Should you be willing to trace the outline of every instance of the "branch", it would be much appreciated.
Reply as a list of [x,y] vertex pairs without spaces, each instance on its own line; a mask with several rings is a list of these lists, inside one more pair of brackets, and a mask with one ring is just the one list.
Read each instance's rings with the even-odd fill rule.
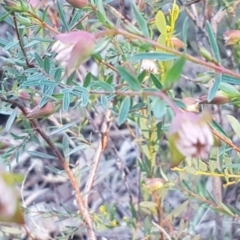
[[35,66],[31,64],[28,60],[28,58],[26,54],[25,50],[23,46],[23,44],[21,40],[20,33],[19,35],[18,27],[17,23],[16,16],[15,12],[13,12],[13,20],[15,29],[19,43],[20,47],[25,59],[27,67],[29,68],[33,68]]
[[[30,122],[34,130],[39,133],[39,134],[45,141],[51,149],[52,150],[54,154],[60,162],[62,166],[66,172],[74,190],[75,190],[75,195],[80,212],[84,221],[86,225],[88,236],[90,240],[96,240],[96,237],[94,232],[92,219],[87,207],[85,205],[80,192],[78,184],[75,177],[68,164],[65,160],[58,148],[56,147],[52,141],[38,124],[37,120],[33,119],[29,119]],[[28,113],[24,106],[19,102],[12,100],[6,99],[0,95],[0,99],[5,102],[9,103],[19,108],[22,112],[25,117]]]
[[89,193],[92,187],[96,173],[100,160],[101,154],[104,150],[106,147],[108,139],[108,135],[109,127],[111,120],[111,111],[112,110],[108,109],[105,117],[102,124],[100,133],[99,134],[99,138],[98,143],[93,161],[93,165],[85,186],[85,191],[84,189],[85,195],[84,201],[86,208],[88,205],[88,203]]

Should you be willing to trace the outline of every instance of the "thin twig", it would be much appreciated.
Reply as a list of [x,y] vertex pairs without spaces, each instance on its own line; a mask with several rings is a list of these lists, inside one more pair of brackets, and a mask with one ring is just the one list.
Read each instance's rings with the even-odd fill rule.
[[27,67],[31,68],[34,67],[29,61],[27,55],[23,46],[23,43],[22,43],[20,35],[18,29],[17,21],[15,12],[13,12],[13,20],[16,33],[20,47],[25,59]]
[[170,236],[168,234],[163,228],[153,221],[152,220],[152,224],[159,229],[162,234],[163,232],[163,234],[167,239],[168,240],[172,240]]
[[99,132],[99,137],[98,144],[96,149],[95,154],[93,161],[93,165],[90,173],[86,183],[84,192],[85,192],[84,202],[86,207],[88,206],[89,193],[92,187],[96,173],[100,160],[101,154],[104,150],[106,147],[108,139],[108,135],[109,127],[111,120],[111,111],[112,110],[108,109],[105,117],[102,124],[100,134]]
[[[76,178],[59,150],[48,136],[39,125],[36,119],[29,119],[30,122],[33,128],[42,137],[51,149],[61,164],[63,168],[66,172],[74,190],[75,190],[75,195],[79,209],[81,215],[86,225],[88,236],[90,240],[96,240],[96,236],[93,227],[93,222],[91,218],[91,216],[88,209],[85,205],[83,201]],[[15,100],[6,99],[0,95],[0,99],[5,102],[9,103],[19,108],[22,112],[25,117],[28,113],[24,106],[22,106],[20,102],[14,101]]]

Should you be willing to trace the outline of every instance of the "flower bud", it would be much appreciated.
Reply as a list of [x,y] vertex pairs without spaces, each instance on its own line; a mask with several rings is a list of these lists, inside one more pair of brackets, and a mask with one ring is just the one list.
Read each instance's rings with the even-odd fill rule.
[[213,62],[211,61],[215,61],[214,60],[211,54],[208,50],[203,47],[201,47],[200,46],[199,51],[202,57],[208,61]]
[[9,10],[13,10],[19,12],[29,11],[28,10],[28,6],[25,1],[11,0],[3,0],[6,6]]
[[176,37],[172,37],[171,40],[172,43],[175,49],[183,49],[185,46],[184,42],[177,38]]
[[26,26],[31,26],[32,24],[32,22],[29,17],[27,18],[28,17],[24,17],[20,15],[18,15],[17,18],[18,21],[21,25]]
[[200,104],[214,104],[219,105],[227,103],[231,100],[229,96],[225,92],[221,91],[217,91],[217,92],[213,99],[209,102],[208,102],[207,98],[209,97],[206,95],[202,95],[204,96],[199,97]]
[[240,30],[230,30],[226,32],[225,32],[223,36],[224,40],[226,45],[233,45],[239,42],[240,40]]
[[56,104],[56,106],[53,102],[49,102],[47,103],[41,108],[40,109],[39,105],[35,106],[27,115],[27,118],[31,118],[29,119],[36,118],[44,118],[49,116],[56,112],[59,108],[60,107],[60,103]]
[[163,179],[157,178],[146,178],[145,181],[145,188],[152,192],[160,189],[164,186],[165,181]]
[[25,90],[22,89],[18,91],[18,97],[21,99],[26,100],[30,100],[31,97],[29,93]]
[[1,139],[0,142],[0,150],[3,150],[11,146],[10,142],[6,139]]
[[56,59],[62,66],[67,67],[67,75],[71,75],[74,71],[78,69],[81,64],[85,63],[93,52],[95,45],[95,36],[92,34],[88,32],[84,31],[75,31],[73,32],[60,34],[56,36],[57,42],[56,41],[51,50],[57,52]]
[[82,8],[87,6],[88,4],[88,0],[66,0],[69,4],[76,8]]

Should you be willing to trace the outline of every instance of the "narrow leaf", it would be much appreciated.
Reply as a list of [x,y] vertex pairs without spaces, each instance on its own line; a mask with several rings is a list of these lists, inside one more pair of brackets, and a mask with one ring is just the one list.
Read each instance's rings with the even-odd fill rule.
[[42,152],[36,151],[27,151],[28,154],[34,157],[44,158],[49,159],[56,159],[56,157]]
[[179,58],[175,55],[167,53],[152,52],[150,53],[151,52],[148,52],[144,53],[140,53],[132,55],[133,62],[135,60],[141,60],[146,59],[150,60],[167,61],[171,61],[176,59]]
[[60,133],[64,131],[77,123],[73,122],[70,122],[72,123],[69,123],[65,125],[61,126],[63,127],[58,128],[50,133],[48,136],[52,136],[52,135]]
[[6,126],[6,131],[9,132],[14,122],[18,112],[18,108],[15,108],[12,112],[7,121]]
[[221,59],[218,46],[217,44],[217,40],[215,35],[214,34],[211,24],[207,20],[206,28],[208,36],[209,41],[211,46],[212,51],[215,58],[218,62],[219,63],[221,63]]
[[238,137],[240,138],[240,124],[238,120],[234,117],[230,115],[227,115],[228,120],[231,126]]
[[139,26],[145,37],[149,38],[149,34],[148,25],[146,21],[141,14],[137,8],[134,2],[133,2],[132,6],[133,10],[133,13],[137,22],[138,26]]
[[141,85],[137,79],[138,78],[136,78],[125,69],[122,67],[119,66],[115,68],[117,69],[117,70],[120,75],[129,85],[132,90],[139,91],[141,90]]
[[179,79],[181,75],[185,62],[185,57],[183,56],[179,58],[175,63],[166,73],[164,77],[164,81],[163,82],[164,89],[168,89],[172,87]]
[[59,0],[57,0],[57,8],[59,16],[64,26],[68,33],[69,32],[69,28],[66,18],[67,20],[66,15],[63,10],[62,3],[61,5]]
[[207,97],[208,102],[211,102],[215,96],[219,88],[220,82],[221,84],[222,76],[223,75],[218,75],[215,79],[214,83],[208,93],[208,99]]
[[119,126],[123,124],[127,119],[128,113],[130,109],[131,100],[130,97],[127,97],[122,101],[119,112],[118,121],[117,121]]

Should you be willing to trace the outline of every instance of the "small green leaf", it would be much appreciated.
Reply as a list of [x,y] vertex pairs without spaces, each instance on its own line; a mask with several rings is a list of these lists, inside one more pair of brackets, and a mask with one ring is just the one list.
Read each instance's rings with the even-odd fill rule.
[[63,98],[63,102],[62,107],[64,112],[67,112],[69,108],[70,104],[70,94],[67,90],[67,92],[64,92]]
[[68,33],[69,31],[69,27],[67,21],[66,15],[63,10],[63,7],[59,0],[57,0],[57,10],[60,18],[64,26],[67,31]]
[[6,126],[6,131],[9,132],[14,122],[18,112],[18,108],[15,108],[12,112],[7,121]]
[[69,147],[68,136],[65,134],[64,134],[62,143],[64,156],[65,157],[65,161],[69,162],[69,154],[68,156],[69,152]]
[[183,56],[179,58],[174,64],[166,73],[164,77],[163,83],[164,89],[170,89],[179,79],[181,75],[185,62],[185,56]]
[[156,88],[160,89],[164,88],[163,87],[159,79],[157,79],[157,77],[153,74],[151,72],[150,77],[150,78],[154,84]]
[[44,69],[46,73],[49,73],[50,71],[50,61],[48,56],[45,56],[44,63]]
[[161,99],[157,97],[156,97],[154,98],[153,99],[153,100],[151,104],[151,108],[153,112],[154,117],[158,119],[161,119],[166,113],[166,106],[167,106],[166,102]]
[[88,87],[92,79],[92,74],[89,72],[85,78],[84,80],[83,87],[86,87],[84,88]]
[[209,41],[211,46],[212,51],[215,58],[218,62],[219,63],[221,63],[221,59],[218,46],[217,44],[217,40],[214,34],[211,24],[210,24],[208,20],[206,26],[206,27]]
[[42,152],[36,151],[27,151],[27,152],[30,156],[42,158],[49,159],[56,159],[56,157]]
[[222,76],[223,75],[218,75],[215,79],[213,86],[211,87],[208,93],[208,99],[207,97],[208,102],[211,102],[215,96],[219,88],[220,82],[221,84]]
[[149,38],[149,34],[148,25],[146,21],[141,14],[137,8],[134,2],[133,2],[132,6],[133,10],[133,13],[135,17],[137,23],[143,33],[145,37]]
[[222,82],[223,82],[235,85],[240,85],[240,78],[237,78],[229,75],[223,74],[222,77]]
[[155,52],[148,52],[144,53],[141,53],[135,54],[131,56],[133,61],[146,59],[150,60],[167,61],[171,61],[176,59],[179,58],[175,55],[167,53]]
[[155,19],[155,23],[157,27],[157,28],[161,34],[166,34],[167,32],[167,27],[166,20],[165,16],[162,11],[158,11],[158,12]]
[[239,96],[240,94],[240,93],[234,86],[224,82],[221,82],[219,86],[219,89],[226,93],[231,97]]
[[230,115],[227,115],[228,120],[231,126],[238,137],[240,138],[240,124],[238,120],[234,117]]
[[105,109],[107,109],[109,105],[108,103],[108,99],[107,96],[102,94],[100,98],[101,104]]
[[127,119],[131,104],[131,100],[130,97],[125,97],[121,104],[119,112],[118,121],[117,121],[119,126],[123,124]]
[[222,135],[228,138],[228,135],[226,133],[218,123],[214,120],[210,123],[210,124],[213,129]]
[[137,78],[136,78],[125,69],[125,68],[119,66],[115,68],[117,69],[117,70],[120,75],[129,85],[132,90],[136,91],[140,91],[141,89],[141,85]]
[[72,123],[69,123],[65,125],[63,125],[63,126],[59,128],[59,127],[55,130],[51,132],[48,136],[52,136],[52,135],[60,133],[64,131],[77,123],[73,122],[70,122]]

